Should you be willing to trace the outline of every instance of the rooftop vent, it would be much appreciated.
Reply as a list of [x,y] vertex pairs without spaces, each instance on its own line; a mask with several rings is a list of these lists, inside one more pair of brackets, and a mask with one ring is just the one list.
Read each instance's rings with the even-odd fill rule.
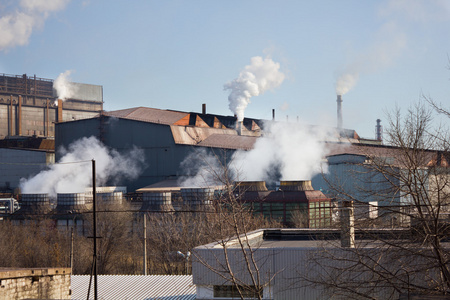
[[238,182],[235,182],[235,188],[236,188],[243,192],[252,191],[265,191],[269,190],[267,189],[265,181],[242,181]]
[[313,191],[314,189],[312,186],[312,185],[310,180],[304,180],[300,181],[281,181],[280,184],[280,190],[285,191]]

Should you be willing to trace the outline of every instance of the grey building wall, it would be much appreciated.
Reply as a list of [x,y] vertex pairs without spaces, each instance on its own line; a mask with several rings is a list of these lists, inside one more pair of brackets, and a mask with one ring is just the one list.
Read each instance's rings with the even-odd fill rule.
[[[80,138],[94,136],[104,143],[105,145],[122,153],[128,152],[132,147],[136,146],[144,151],[145,161],[141,175],[136,180],[125,180],[121,182],[115,182],[114,185],[127,186],[129,193],[135,190],[157,182],[185,174],[185,170],[180,169],[180,163],[197,147],[189,145],[185,145],[175,144],[170,127],[169,125],[149,123],[145,122],[107,117],[98,117],[89,119],[70,122],[58,123],[56,127],[55,147],[56,153],[56,160],[60,160],[62,153],[60,149],[61,146],[66,147]],[[229,156],[229,150],[226,155]]]
[[[341,200],[345,199],[352,200],[346,194],[351,195],[357,200],[363,202],[368,202],[377,201],[379,206],[396,204],[397,205],[402,201],[402,197],[398,191],[392,188],[392,184],[400,185],[397,178],[391,178],[392,183],[387,181],[384,174],[374,171],[374,168],[370,166],[371,162],[363,155],[343,154],[328,157],[328,172],[314,176],[312,180],[312,184],[315,189],[321,190],[329,197],[336,197]],[[339,189],[346,193],[339,193]],[[394,167],[391,171],[395,171]]]
[[54,153],[50,152],[35,150],[14,149],[0,148],[0,189],[7,188],[14,189],[19,187],[20,178],[27,178],[38,173],[50,163],[54,162]]

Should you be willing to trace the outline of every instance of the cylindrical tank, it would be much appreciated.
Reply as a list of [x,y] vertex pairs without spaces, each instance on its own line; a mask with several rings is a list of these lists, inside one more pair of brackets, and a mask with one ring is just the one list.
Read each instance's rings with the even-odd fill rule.
[[150,192],[148,193],[143,193],[143,200],[142,205],[140,210],[143,211],[174,211],[174,209],[172,205],[171,196],[171,192]]
[[56,210],[59,212],[65,212],[70,213],[79,211],[88,210],[88,208],[86,205],[86,198],[84,193],[58,193],[57,196],[57,203]]
[[108,205],[121,205],[123,201],[123,193],[121,192],[104,192],[100,193],[97,193],[97,197],[96,199],[101,203]]
[[239,189],[239,192],[256,191],[265,191],[269,190],[267,189],[265,181],[242,181],[238,182],[235,182],[235,189]]
[[281,181],[280,184],[280,190],[285,191],[313,191],[314,189],[312,186],[312,185],[310,180],[303,180],[299,181]]
[[184,205],[193,208],[197,208],[201,206],[211,206],[213,202],[214,194],[214,189],[210,188],[182,188],[181,193]]
[[44,193],[38,193],[36,194],[22,194],[21,201],[21,209],[17,212],[20,213],[47,213],[51,211],[50,199],[48,194]]

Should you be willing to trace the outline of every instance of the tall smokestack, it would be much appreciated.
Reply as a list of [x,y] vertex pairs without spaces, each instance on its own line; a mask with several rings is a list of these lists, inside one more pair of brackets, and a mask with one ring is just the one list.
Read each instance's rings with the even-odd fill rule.
[[204,102],[202,105],[202,114],[206,114],[206,105]]
[[275,109],[272,109],[272,120],[275,121]]
[[380,141],[381,143],[382,141],[383,129],[381,124],[381,120],[379,119],[377,119],[376,122],[377,122],[376,129],[376,140]]
[[337,127],[338,129],[342,129],[343,125],[342,114],[342,97],[341,95],[337,95]]
[[237,121],[236,124],[236,130],[238,134],[238,135],[242,135],[243,127],[243,121]]

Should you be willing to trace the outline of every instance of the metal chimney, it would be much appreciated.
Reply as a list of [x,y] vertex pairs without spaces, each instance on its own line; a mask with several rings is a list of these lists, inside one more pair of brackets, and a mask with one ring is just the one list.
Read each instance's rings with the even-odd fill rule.
[[341,95],[337,95],[337,127],[338,129],[342,129],[343,125],[342,110],[342,101],[343,103],[342,97]]
[[243,129],[243,121],[237,121],[236,126],[236,130],[238,134],[238,135],[242,135]]
[[206,114],[206,105],[204,102],[202,105],[202,114]]
[[272,120],[275,121],[275,109],[272,109]]
[[383,129],[381,124],[381,120],[379,119],[377,119],[376,122],[377,122],[376,129],[376,140],[380,141],[381,143],[382,141]]

